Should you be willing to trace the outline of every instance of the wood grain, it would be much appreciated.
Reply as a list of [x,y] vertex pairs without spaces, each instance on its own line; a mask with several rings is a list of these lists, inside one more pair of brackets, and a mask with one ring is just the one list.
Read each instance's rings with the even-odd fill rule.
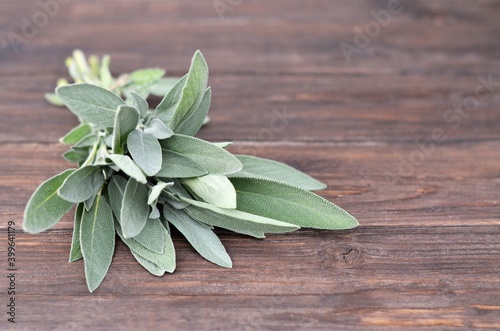
[[[9,32],[22,35],[23,17],[30,19],[41,10],[39,1],[3,1],[0,18],[0,254],[6,262],[7,221],[14,221],[18,230],[17,321],[15,326],[0,318],[0,330],[361,330],[391,330],[408,329],[445,330],[500,329],[500,113],[500,2],[492,0],[470,1],[402,1],[403,11],[393,17],[348,64],[338,44],[354,42],[354,29],[374,20],[369,12],[387,9],[387,1],[244,1],[220,19],[211,1],[169,1],[95,0],[67,2],[16,54],[9,43]],[[210,122],[198,136],[213,141],[234,141],[230,151],[277,159],[308,173],[329,184],[320,194],[353,213],[361,222],[360,228],[343,232],[304,230],[257,240],[218,230],[235,264],[231,270],[220,268],[200,258],[177,231],[173,233],[178,265],[176,273],[155,278],[140,267],[123,244],[119,243],[109,275],[93,295],[86,290],[82,261],[67,263],[73,220],[69,214],[55,227],[36,237],[20,232],[24,205],[39,183],[70,165],[59,157],[66,149],[56,141],[78,122],[69,111],[46,104],[42,94],[51,91],[57,78],[66,75],[63,60],[77,47],[94,54],[112,54],[112,71],[116,74],[148,66],[164,66],[173,77],[186,73],[192,53],[200,48],[209,63],[213,96]],[[471,110],[461,111],[460,120],[449,118],[451,108],[474,98],[480,79],[490,79],[492,91]],[[432,138],[436,129],[447,135],[436,143]],[[5,289],[0,295],[1,305],[8,303]]]

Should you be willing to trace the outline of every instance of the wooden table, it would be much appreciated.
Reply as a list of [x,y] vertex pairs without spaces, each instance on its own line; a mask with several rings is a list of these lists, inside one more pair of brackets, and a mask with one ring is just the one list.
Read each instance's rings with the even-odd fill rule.
[[[400,7],[390,7],[387,1],[264,1],[214,1],[199,1],[137,1],[109,0],[63,1],[47,10],[56,14],[44,21],[40,2],[30,1],[2,1],[0,12],[0,197],[2,276],[7,268],[7,221],[13,221],[17,230],[16,325],[7,324],[8,278],[0,280],[2,309],[0,329],[7,330],[378,330],[402,328],[436,330],[500,329],[500,19],[499,1],[401,1]],[[210,123],[198,136],[211,141],[235,141],[231,151],[268,157],[288,163],[328,183],[328,189],[319,193],[353,213],[361,223],[359,228],[344,232],[306,230],[257,240],[220,231],[221,237],[234,261],[234,269],[227,270],[208,263],[197,255],[177,232],[174,236],[179,265],[175,273],[157,279],[139,266],[123,244],[118,244],[110,273],[95,294],[87,292],[82,262],[67,263],[73,218],[68,214],[56,227],[38,236],[21,233],[23,209],[31,193],[43,180],[71,166],[59,157],[65,149],[57,140],[78,122],[70,112],[45,103],[43,93],[51,91],[58,77],[65,75],[64,59],[76,47],[89,53],[112,54],[112,71],[116,74],[147,66],[164,66],[173,77],[186,73],[193,51],[201,49],[210,66],[213,95]],[[22,33],[27,20],[44,26]],[[348,62],[341,47],[352,51]],[[370,34],[356,33],[353,28],[366,29]],[[477,88],[482,80],[493,82]]]

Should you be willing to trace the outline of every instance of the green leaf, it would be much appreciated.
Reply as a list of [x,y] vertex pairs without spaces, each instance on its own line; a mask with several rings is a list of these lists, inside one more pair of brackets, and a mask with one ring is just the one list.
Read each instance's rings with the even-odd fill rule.
[[74,225],[70,253],[69,262],[73,262],[83,258],[82,251],[81,253],[80,236],[81,220],[83,213],[84,205],[81,203],[77,205],[77,207],[74,216]]
[[123,229],[124,237],[129,238],[134,237],[141,232],[145,225],[149,215],[149,205],[147,204],[148,196],[148,191],[144,184],[138,182],[132,178],[130,178],[127,183],[124,193],[122,203],[120,214],[121,219],[120,223]]
[[135,259],[148,271],[152,274],[156,276],[163,276],[165,272],[165,270],[161,268],[161,267],[150,261],[144,258],[133,250],[130,250]]
[[165,124],[169,124],[175,111],[176,106],[179,102],[182,95],[183,88],[186,82],[188,74],[179,79],[172,87],[169,92],[165,95],[160,103],[157,107],[155,111],[155,116],[162,120]]
[[145,226],[139,234],[132,238],[143,246],[148,249],[154,252],[159,254],[163,254],[165,246],[165,242],[162,229],[163,227],[159,219],[148,219]]
[[175,184],[174,185],[169,187],[170,194],[167,194],[168,198],[168,199],[165,200],[172,206],[177,209],[182,209],[188,206],[190,204],[189,203],[181,200],[182,197],[185,198],[191,199],[192,197],[189,193],[180,183],[180,182],[175,179],[171,181]]
[[201,177],[187,178],[180,181],[185,185],[195,194],[203,200],[213,205],[221,208],[232,209],[236,209],[236,193],[233,186],[226,176],[216,175],[206,175]]
[[75,171],[69,176],[64,181],[60,188],[58,189],[57,194],[63,199],[67,201],[76,203],[83,202],[97,193],[104,183],[104,176],[100,166],[85,166]]
[[237,172],[242,169],[242,165],[240,161],[230,153],[222,148],[203,140],[193,137],[179,134],[175,134],[170,138],[160,142],[162,148],[171,151],[175,152],[189,158],[204,168],[211,174],[225,175]]
[[91,133],[92,129],[90,125],[88,123],[84,123],[74,128],[69,132],[62,138],[61,137],[61,142],[68,144],[75,144]]
[[113,153],[118,154],[124,154],[124,150],[123,146],[127,140],[128,135],[136,128],[139,121],[139,114],[138,110],[132,107],[128,106],[120,106],[116,114],[113,133]]
[[181,98],[175,108],[174,113],[168,125],[174,132],[178,132],[180,125],[188,121],[196,111],[202,100],[205,95],[205,92],[207,88],[208,78],[209,73],[207,64],[200,51],[196,51],[192,59],[191,65],[189,70],[185,84],[182,90]]
[[139,167],[143,170],[146,175],[151,176],[155,175],[156,173],[160,171],[162,164],[162,152],[160,144],[156,138],[151,134],[135,129],[128,135],[127,142],[127,147],[133,159]]
[[221,148],[225,148],[233,144],[233,142],[216,142],[211,144],[217,145],[216,146]]
[[82,215],[80,235],[81,250],[83,255],[85,267],[85,273],[89,291],[92,292],[100,285],[107,273],[111,264],[115,246],[115,231],[113,218],[111,209],[103,196],[99,193],[91,210],[89,211],[84,210]]
[[70,162],[74,162],[76,163],[81,162],[86,160],[89,154],[89,150],[86,148],[81,149],[79,148],[71,148],[71,149],[65,152],[62,156],[64,159]]
[[161,79],[150,87],[150,90],[151,94],[156,96],[163,97],[172,89],[174,85],[178,82],[179,78],[167,77],[169,78],[163,78]]
[[149,107],[147,102],[143,97],[138,94],[134,92],[132,92],[130,93],[133,106],[137,109],[138,109],[142,118],[147,112]]
[[93,205],[94,201],[95,203],[95,199],[97,195],[98,194],[93,194],[91,197],[83,202],[84,204],[84,206],[87,211],[91,209]]
[[188,135],[193,136],[198,132],[205,122],[210,107],[211,101],[211,96],[212,96],[210,87],[207,88],[201,101],[198,105],[194,103],[186,112],[184,116],[177,125],[174,130],[176,133]]
[[103,87],[107,88],[109,89],[113,83],[113,78],[110,71],[109,67],[110,61],[110,56],[105,54],[102,58],[101,62],[100,71],[100,76]]
[[223,245],[219,239],[209,227],[196,221],[183,211],[175,209],[165,204],[163,209],[165,218],[177,228],[184,236],[198,253],[207,260],[223,267],[230,268],[232,267],[232,262]]
[[137,164],[129,157],[125,155],[111,154],[107,156],[116,166],[126,174],[133,178],[137,181],[141,183],[146,184],[147,180],[144,174]]
[[109,180],[108,191],[108,195],[111,208],[115,217],[120,224],[121,222],[121,210],[124,192],[125,192],[125,188],[127,184],[127,180],[123,177],[119,175],[115,175]]
[[271,160],[252,156],[240,155],[235,155],[243,165],[243,169],[236,173],[230,175],[229,177],[235,177],[258,178],[273,180],[308,190],[321,190],[326,188],[325,184],[300,171],[297,170],[285,164]]
[[156,177],[177,178],[182,178],[195,177],[205,175],[209,173],[205,168],[189,157],[173,151],[164,149],[162,151],[162,166],[160,171],[156,175]]
[[175,256],[175,249],[172,241],[170,236],[167,231],[163,226],[161,232],[164,237],[164,244],[165,242],[164,252],[161,254],[156,253],[146,248],[135,240],[134,238],[125,238],[123,234],[121,226],[116,222],[116,231],[124,243],[130,248],[133,253],[135,253],[144,259],[154,264],[163,270],[172,273],[175,269],[176,265]]
[[300,228],[295,225],[237,210],[219,208],[207,203],[184,198],[182,200],[192,204],[184,209],[191,217],[198,221],[206,224],[223,228],[239,233],[255,236],[255,232],[259,234],[265,233],[281,233],[294,231]]
[[150,68],[146,69],[140,69],[133,72],[129,74],[128,79],[130,83],[124,88],[125,93],[128,97],[132,91],[140,95],[141,97],[146,98],[149,96],[151,86],[160,80],[165,74],[165,70],[158,68]]
[[349,229],[357,226],[358,222],[354,217],[339,207],[325,199],[313,193],[303,189],[279,182],[264,179],[248,178],[230,178],[237,192],[237,202],[238,210],[271,218],[298,225],[302,227],[335,230]]
[[158,199],[160,195],[165,188],[173,185],[174,184],[173,182],[167,183],[160,181],[158,181],[158,182],[150,191],[147,203],[150,205],[154,204]]
[[158,139],[166,139],[172,136],[175,133],[165,126],[165,125],[160,119],[156,118],[153,118],[147,128],[143,129],[145,133],[149,133],[156,137]]
[[45,93],[44,96],[47,101],[53,105],[61,107],[64,106],[64,103],[56,94],[52,93]]
[[125,103],[122,99],[115,94],[105,89],[95,85],[84,83],[79,84],[74,84],[58,87],[56,90],[57,95],[74,114],[84,120],[100,127],[112,127],[114,124],[116,110],[120,105],[124,105]]
[[75,144],[74,148],[87,148],[93,146],[99,139],[100,138],[96,135],[94,134],[90,134],[84,137],[79,141]]
[[71,175],[75,170],[71,169],[63,172],[43,182],[36,190],[31,197],[25,209],[23,224],[23,231],[34,234],[42,232],[54,226],[62,217],[66,213],[70,210],[73,204],[62,199],[57,195],[57,191],[67,177]]

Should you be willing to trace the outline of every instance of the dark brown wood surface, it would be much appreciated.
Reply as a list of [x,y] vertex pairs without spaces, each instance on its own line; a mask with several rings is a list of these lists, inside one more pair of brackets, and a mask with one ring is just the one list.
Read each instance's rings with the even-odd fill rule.
[[[500,3],[496,1],[401,1],[402,11],[391,18],[348,63],[339,46],[343,42],[354,45],[355,27],[363,28],[375,21],[370,11],[387,10],[389,1],[266,1],[262,0],[218,1],[232,6],[220,19],[212,1],[163,1],[115,0],[62,1],[55,15],[36,31],[16,53],[9,41],[13,35],[23,36],[24,17],[31,21],[49,0],[7,1],[0,3],[0,257],[3,276],[7,268],[7,221],[15,221],[17,231],[16,324],[7,323],[7,277],[0,279],[0,330],[391,330],[408,329],[443,330],[500,329]],[[71,112],[45,103],[43,93],[51,91],[58,77],[65,75],[64,60],[74,48],[112,56],[112,71],[116,74],[143,67],[161,66],[171,75],[184,75],[194,50],[201,49],[209,64],[213,94],[210,123],[198,136],[213,141],[235,141],[230,151],[272,158],[292,165],[328,183],[328,189],[319,193],[353,213],[361,223],[359,228],[343,232],[304,230],[257,240],[219,230],[235,267],[227,271],[200,258],[178,233],[174,233],[178,267],[175,273],[157,279],[139,266],[123,244],[118,244],[109,275],[93,295],[87,292],[82,262],[67,263],[73,222],[69,213],[56,227],[38,236],[21,233],[23,209],[31,193],[43,180],[71,166],[59,157],[65,148],[56,140],[77,123]],[[482,79],[492,81],[477,101],[476,88]],[[464,111],[451,113],[455,104],[465,104]],[[432,141],[435,131],[446,134],[437,142]],[[278,121],[276,113],[286,114],[282,127]]]

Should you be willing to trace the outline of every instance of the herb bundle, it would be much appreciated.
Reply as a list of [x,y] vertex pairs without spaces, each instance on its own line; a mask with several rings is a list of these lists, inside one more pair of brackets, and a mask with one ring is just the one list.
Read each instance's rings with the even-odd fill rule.
[[[66,170],[42,183],[34,193],[26,206],[23,225],[24,232],[39,233],[52,227],[76,204],[69,262],[83,258],[88,289],[92,292],[100,285],[108,271],[114,254],[116,234],[126,244],[137,261],[153,275],[161,276],[166,272],[172,273],[176,266],[175,251],[170,232],[170,226],[177,228],[199,254],[209,261],[231,269],[232,262],[221,242],[213,230],[217,227],[257,238],[264,238],[266,233],[283,233],[297,230],[301,227],[334,230],[351,229],[359,224],[354,217],[342,209],[310,191],[324,189],[326,185],[295,169],[279,162],[251,156],[233,155],[225,149],[230,143],[212,143],[193,137],[206,121],[211,99],[207,65],[200,51],[195,53],[188,73],[180,79],[164,78],[165,71],[160,69],[143,69],[114,79],[109,70],[109,56],[88,58],[80,51],[76,51],[66,62],[75,85],[60,79],[55,94],[47,94],[45,98],[55,105],[66,105],[79,119],[81,123],[60,140],[73,146],[62,156],[67,160],[78,164],[78,168]],[[150,94],[163,96],[162,100],[155,109],[150,109],[146,100]]]

